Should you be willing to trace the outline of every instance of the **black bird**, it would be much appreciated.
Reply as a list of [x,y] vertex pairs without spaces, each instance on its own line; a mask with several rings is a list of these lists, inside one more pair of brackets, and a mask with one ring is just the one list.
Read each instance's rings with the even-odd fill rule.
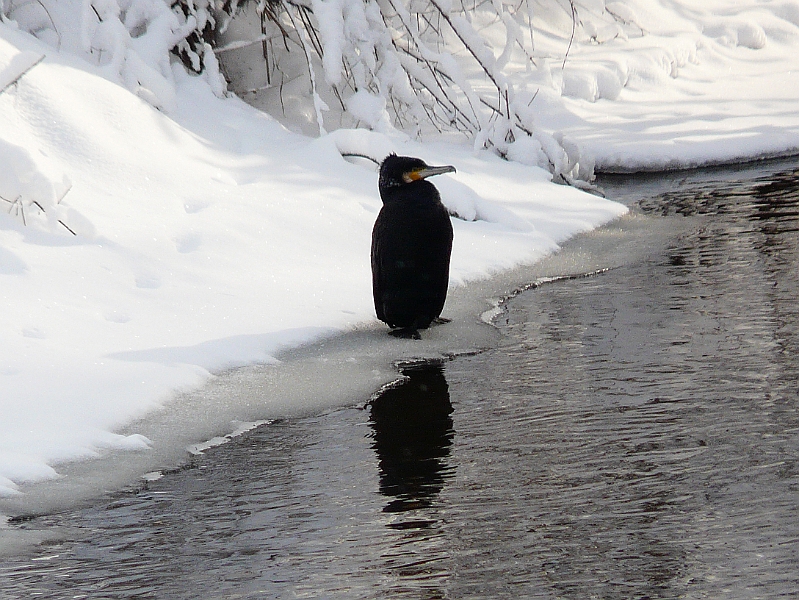
[[424,179],[431,176],[456,171],[453,166],[431,167],[420,159],[390,154],[381,164],[378,186],[383,205],[373,228],[371,254],[374,302],[377,316],[392,328],[391,335],[419,339],[418,330],[428,328],[433,321],[447,322],[439,318],[445,302],[449,278],[449,268],[453,237],[453,231],[448,211],[442,204],[437,187]]

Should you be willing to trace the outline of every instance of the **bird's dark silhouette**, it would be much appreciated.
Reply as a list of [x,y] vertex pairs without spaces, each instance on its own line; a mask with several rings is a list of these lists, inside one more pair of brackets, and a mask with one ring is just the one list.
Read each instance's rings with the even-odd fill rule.
[[[379,492],[392,499],[383,512],[401,512],[432,506],[445,484],[454,474],[454,466],[449,464],[450,451],[455,434],[452,416],[453,411],[443,365],[422,363],[400,369],[407,379],[398,385],[389,387],[371,402],[370,424],[373,431],[374,449],[379,460],[380,479]],[[433,522],[415,519],[390,525],[399,528],[425,526]]]
[[456,171],[453,166],[431,167],[418,158],[399,156],[392,154],[382,161],[378,186],[383,205],[373,228],[371,254],[374,302],[377,316],[392,328],[391,335],[419,339],[418,330],[428,328],[433,321],[438,321],[446,299],[449,277],[449,268],[453,237],[453,230],[448,211],[443,205],[437,188],[425,179],[429,176]]

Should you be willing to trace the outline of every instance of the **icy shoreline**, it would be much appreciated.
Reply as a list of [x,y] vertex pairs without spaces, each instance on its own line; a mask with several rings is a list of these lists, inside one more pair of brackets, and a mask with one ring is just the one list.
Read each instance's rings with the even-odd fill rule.
[[[0,216],[0,274],[2,278],[4,351],[0,368],[0,495],[14,496],[22,486],[53,477],[66,486],[59,464],[98,457],[113,449],[144,450],[154,442],[145,433],[123,428],[151,412],[164,410],[181,390],[195,389],[220,372],[243,365],[274,362],[276,352],[370,322],[374,317],[370,288],[369,249],[371,228],[380,206],[374,166],[353,165],[341,153],[355,151],[380,158],[390,151],[420,156],[432,164],[455,164],[459,172],[436,182],[448,207],[457,215],[450,283],[456,286],[544,256],[574,234],[591,229],[625,212],[622,206],[549,181],[551,175],[539,168],[510,163],[462,145],[419,143],[362,130],[341,130],[317,140],[296,135],[235,98],[219,100],[198,77],[179,76],[180,107],[171,120],[125,90],[60,56],[31,70],[11,93],[0,94],[0,115],[9,120],[8,141],[0,140],[0,152],[15,166],[8,193],[40,198],[25,211]],[[0,51],[15,49],[0,40]]]
[[[248,423],[262,422],[266,428],[269,421],[319,413],[334,407],[365,404],[380,387],[400,377],[396,363],[411,360],[449,360],[493,346],[502,334],[481,315],[537,279],[568,274],[587,273],[621,264],[637,251],[636,234],[652,224],[642,216],[629,214],[602,227],[569,240],[560,251],[530,265],[522,266],[452,289],[444,312],[453,322],[427,330],[421,341],[401,340],[388,336],[382,324],[365,325],[308,345],[288,349],[279,354],[280,364],[242,367],[217,375],[200,389],[180,395],[164,407],[121,429],[120,434],[139,433],[152,441],[150,449],[138,451],[111,450],[98,457],[59,465],[60,477],[24,486],[22,495],[0,498],[0,514],[18,517],[48,514],[87,502],[110,493],[144,486],[147,480],[191,464],[192,453],[226,442],[233,434],[244,433]],[[13,552],[22,545],[37,543],[48,532],[0,526],[0,552]]]
[[[504,301],[534,283],[566,276],[598,273],[627,263],[648,249],[640,242],[669,228],[672,235],[679,224],[658,220],[633,211],[596,229],[570,238],[558,251],[539,260],[452,289],[445,312],[454,322],[426,331],[422,341],[398,340],[387,335],[384,325],[372,322],[306,345],[286,349],[275,356],[280,363],[242,367],[218,374],[200,389],[178,395],[171,403],[122,429],[121,434],[141,433],[155,442],[148,451],[109,451],[96,458],[58,465],[61,477],[23,487],[24,495],[0,499],[0,514],[22,517],[47,514],[92,501],[103,496],[138,489],[150,481],[191,464],[193,455],[224,443],[256,426],[268,427],[271,421],[320,413],[333,408],[350,405],[363,406],[384,385],[400,377],[396,363],[417,360],[449,360],[494,346],[502,334],[490,323],[502,314]],[[612,189],[613,195],[631,204],[642,195],[657,195],[679,182],[751,179],[791,167],[790,162],[754,162],[732,169],[710,169],[660,176],[649,174],[639,177],[637,186]],[[0,518],[0,554],[14,552],[58,533],[45,529],[22,530],[14,525],[4,527]]]

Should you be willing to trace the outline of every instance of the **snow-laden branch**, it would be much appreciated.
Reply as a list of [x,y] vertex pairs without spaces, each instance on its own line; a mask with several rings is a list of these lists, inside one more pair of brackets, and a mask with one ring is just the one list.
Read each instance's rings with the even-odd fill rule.
[[[306,29],[299,26],[295,17],[292,13],[293,8],[286,3],[287,7],[287,13],[294,29],[298,32],[300,43],[305,53],[311,84],[311,88],[314,106],[320,135],[324,135],[326,132],[324,125],[323,111],[329,110],[328,106],[321,98],[318,93],[316,83],[316,76],[311,53],[309,46],[311,41],[308,37]],[[301,11],[300,7],[295,10]]]
[[[608,3],[608,10],[589,0],[552,0],[551,6],[528,0],[184,0],[58,0],[78,11],[81,30],[77,38],[86,59],[95,63],[108,78],[118,82],[166,113],[175,108],[175,63],[180,62],[187,71],[204,77],[216,95],[224,96],[227,85],[220,72],[225,71],[241,93],[256,94],[279,90],[279,101],[271,104],[284,110],[283,85],[307,85],[306,91],[295,93],[297,114],[314,116],[319,134],[336,127],[365,127],[386,132],[395,127],[418,137],[425,132],[457,132],[469,137],[477,149],[489,149],[504,158],[542,165],[565,179],[592,177],[591,161],[580,156],[576,146],[537,129],[535,118],[537,89],[529,89],[514,76],[521,64],[530,72],[545,67],[549,56],[535,52],[534,17],[558,19],[564,38],[564,63],[578,28],[577,11],[602,11],[614,30],[634,22],[634,16],[619,2]],[[0,0],[0,17],[6,20],[18,18],[37,36],[61,44],[57,14],[44,11],[46,3],[23,0]],[[243,38],[219,37],[239,20],[257,19],[257,25]],[[265,80],[236,85],[236,72],[265,71]],[[239,55],[263,64],[236,66]],[[51,23],[52,35],[42,29],[42,23]],[[262,52],[252,51],[260,43]]]

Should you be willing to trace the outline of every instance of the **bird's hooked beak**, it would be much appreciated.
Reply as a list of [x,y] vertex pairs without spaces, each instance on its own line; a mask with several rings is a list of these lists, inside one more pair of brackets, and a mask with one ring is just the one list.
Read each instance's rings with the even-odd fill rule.
[[456,170],[454,166],[448,166],[432,167],[428,166],[428,167],[413,170],[403,174],[403,180],[407,183],[424,179],[431,176],[446,173],[455,172]]

